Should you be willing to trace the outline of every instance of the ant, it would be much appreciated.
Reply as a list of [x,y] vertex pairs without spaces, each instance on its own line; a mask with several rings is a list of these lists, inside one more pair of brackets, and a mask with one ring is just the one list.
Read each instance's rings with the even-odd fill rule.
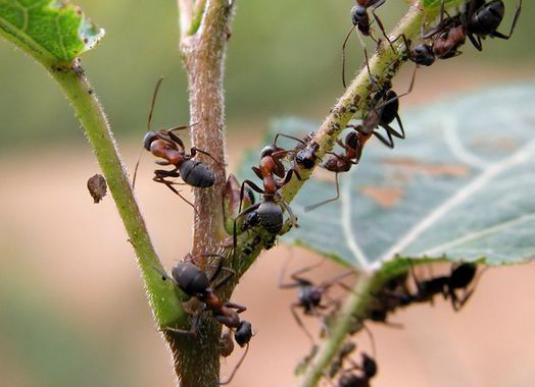
[[482,51],[482,40],[489,36],[493,38],[498,38],[506,40],[510,39],[513,33],[519,16],[521,11],[522,0],[518,1],[514,17],[510,29],[509,34],[504,34],[496,30],[503,20],[505,9],[503,0],[493,0],[487,3],[485,0],[470,0],[465,13],[463,16],[467,35],[471,42],[477,50]]
[[[341,377],[339,378],[338,383],[338,387],[369,387],[371,379],[376,376],[378,369],[375,359],[365,353],[360,354],[362,358],[360,364],[353,363],[353,367],[348,370],[345,370]],[[356,373],[350,372],[354,369],[361,370],[361,373]]]
[[[402,139],[405,139],[405,131],[399,113],[399,99],[409,94],[412,90],[414,86],[416,70],[413,73],[409,87],[407,91],[399,95],[392,89],[392,85],[389,80],[385,81],[381,87],[379,87],[370,72],[367,55],[365,53],[366,58],[366,62],[371,83],[377,90],[371,97],[371,106],[366,116],[359,125],[347,125],[348,128],[352,128],[356,131],[348,133],[343,142],[337,139],[337,144],[342,147],[345,153],[326,152],[332,156],[322,163],[322,167],[330,171],[335,173],[336,194],[334,197],[306,207],[305,210],[309,211],[331,202],[338,200],[340,195],[338,174],[342,172],[348,172],[352,166],[359,163],[364,146],[369,139],[373,136],[377,137],[384,145],[390,148],[394,148],[394,137]],[[395,119],[401,131],[399,132],[390,125]],[[376,130],[379,126],[386,131],[386,137]]]
[[[279,194],[279,190],[291,180],[294,173],[299,180],[302,179],[296,169],[292,168],[287,171],[281,160],[288,155],[289,151],[280,148],[273,144],[265,147],[261,152],[261,158],[259,167],[252,166],[253,172],[263,181],[263,189],[250,180],[244,180],[241,186],[239,213],[234,219],[233,234],[233,245],[235,250],[237,243],[237,222],[239,218],[244,217],[241,231],[246,230],[258,225],[275,237],[281,231],[284,223],[283,214],[286,211],[289,215],[291,224],[297,226],[297,219],[288,204],[283,201]],[[245,195],[247,185],[253,190],[263,195],[263,200],[249,207],[242,211],[242,206]]]
[[431,49],[435,57],[441,59],[447,59],[452,58],[461,54],[460,47],[465,44],[467,32],[466,29],[466,24],[463,20],[463,15],[452,17],[449,15],[445,9],[445,1],[443,0],[441,6],[440,19],[436,27],[422,34],[423,39],[431,39],[431,45],[426,45],[427,49]]
[[[222,260],[217,264],[216,269],[210,277],[196,264],[200,258],[187,254],[183,261],[178,263],[172,270],[170,278],[166,275],[162,275],[164,279],[171,279],[185,294],[198,300],[205,305],[206,308],[211,311],[215,319],[230,329],[241,329],[243,321],[240,320],[239,314],[245,311],[247,307],[227,301],[223,301],[216,293],[216,289],[222,286],[235,273],[230,273],[214,285],[211,284],[223,269]],[[187,331],[171,328],[167,328],[168,330],[179,333],[196,334],[196,324],[193,324],[191,330]],[[218,254],[207,254],[202,257],[214,257],[225,258]]]
[[[147,122],[147,132],[144,138],[144,148],[155,156],[165,161],[157,161],[156,164],[164,166],[171,165],[176,168],[169,170],[155,169],[153,180],[166,186],[172,191],[195,209],[194,205],[183,196],[173,186],[175,183],[166,178],[181,177],[184,182],[192,187],[205,188],[213,186],[215,179],[214,173],[210,167],[201,161],[194,159],[198,153],[206,155],[219,164],[220,162],[207,152],[194,147],[191,148],[190,154],[186,154],[184,143],[174,132],[189,128],[190,124],[167,129],[161,129],[157,131],[152,131],[150,127],[154,108],[159,89],[164,78],[160,78],[155,87]],[[133,181],[134,187],[139,162],[136,166]]]
[[292,282],[285,283],[284,278],[288,262],[280,273],[278,287],[282,289],[298,288],[298,298],[297,302],[292,303],[290,308],[294,318],[299,326],[311,341],[314,345],[314,339],[303,323],[296,310],[301,308],[304,315],[320,317],[319,310],[323,310],[327,309],[329,305],[322,304],[322,300],[326,293],[333,285],[337,284],[341,286],[345,289],[349,288],[340,282],[344,278],[356,273],[351,271],[340,274],[329,280],[316,285],[311,281],[301,276],[301,275],[310,271],[322,265],[323,261],[317,264],[305,267],[296,271],[290,275]]
[[[375,13],[376,9],[383,5],[387,0],[356,0],[356,5],[350,10],[352,25],[345,38],[342,47],[342,79],[343,87],[346,88],[345,73],[345,49],[350,36],[354,29],[358,29],[362,35],[371,37],[379,45],[380,40],[375,39],[372,35],[370,18],[368,10],[371,9],[372,14],[382,33],[394,51],[395,50],[387,34],[383,24],[380,19]],[[361,39],[362,44],[364,44]]]
[[[432,302],[435,295],[442,294],[445,299],[450,298],[453,309],[459,311],[470,298],[475,290],[476,282],[470,290],[468,286],[473,282],[476,277],[477,271],[477,264],[471,263],[462,263],[460,264],[454,264],[451,269],[449,275],[433,277],[433,278],[421,281],[417,280],[415,274],[413,273],[415,280],[417,291],[412,297],[414,302]],[[460,297],[456,292],[462,289],[465,292]]]

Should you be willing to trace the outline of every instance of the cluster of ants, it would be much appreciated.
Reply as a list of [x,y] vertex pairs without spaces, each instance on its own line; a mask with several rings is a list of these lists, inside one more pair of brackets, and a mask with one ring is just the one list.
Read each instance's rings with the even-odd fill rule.
[[[350,330],[351,336],[364,329],[371,338],[373,356],[361,351],[360,363],[350,358],[358,346],[350,339],[342,345],[324,376],[332,386],[335,379],[337,387],[358,387],[369,386],[371,379],[377,374],[378,368],[375,358],[375,344],[371,332],[365,324],[369,321],[395,327],[402,327],[388,320],[389,316],[398,310],[417,303],[433,303],[436,295],[442,295],[445,300],[449,300],[455,312],[461,309],[471,297],[476,287],[478,277],[476,263],[465,263],[453,264],[448,274],[422,279],[418,278],[409,261],[410,270],[404,270],[390,278],[377,289],[370,294],[371,299],[365,312],[361,315],[355,316]],[[298,325],[312,342],[312,352],[304,361],[300,368],[306,367],[308,362],[314,355],[317,349],[314,339],[303,323],[298,310],[305,316],[313,316],[322,322],[322,336],[328,335],[333,321],[337,318],[340,306],[340,300],[331,298],[328,291],[335,285],[350,293],[353,289],[341,280],[356,273],[352,270],[338,275],[329,280],[317,284],[301,275],[319,266],[315,265],[298,270],[291,275],[292,282],[286,284],[282,281],[284,270],[279,281],[279,288],[295,288],[299,289],[297,301],[291,305],[292,313]]]
[[[351,129],[342,140],[336,140],[342,152],[328,152],[324,159],[318,156],[320,145],[315,141],[313,132],[301,138],[281,133],[277,134],[273,142],[261,151],[259,165],[251,168],[262,182],[260,186],[251,180],[244,180],[239,190],[240,203],[233,220],[233,250],[236,255],[238,235],[258,226],[274,239],[281,233],[286,222],[291,226],[297,226],[297,218],[282,197],[280,190],[294,178],[301,179],[299,170],[310,170],[318,163],[322,168],[335,173],[336,196],[305,208],[309,210],[339,199],[338,174],[348,171],[360,161],[365,145],[373,135],[388,148],[394,148],[394,138],[405,139],[405,131],[399,115],[399,99],[413,90],[414,74],[407,92],[398,95],[392,88],[391,75],[381,82],[372,75],[369,67],[366,50],[364,50],[372,91],[360,125],[347,125]],[[370,37],[380,46],[381,41],[372,35],[370,12],[392,50],[397,53],[394,43],[401,38],[405,51],[398,56],[403,61],[413,61],[417,66],[430,66],[438,59],[446,59],[458,56],[467,36],[476,49],[482,50],[482,40],[487,37],[509,39],[512,35],[521,10],[522,0],[519,0],[509,32],[505,34],[497,30],[504,16],[505,6],[502,0],[467,0],[458,14],[451,16],[445,9],[443,0],[438,23],[427,31],[422,29],[421,42],[415,45],[402,34],[391,41],[375,11],[387,0],[357,0],[351,11],[352,26],[342,46],[343,58],[348,40],[353,30],[358,30],[363,36]],[[197,304],[192,313],[191,330],[167,329],[176,334],[196,335],[202,313],[206,311],[229,330],[221,336],[221,356],[229,356],[234,347],[233,339],[241,347],[247,347],[228,380],[219,384],[228,384],[244,359],[253,333],[251,324],[238,316],[247,308],[223,299],[215,292],[235,274],[224,265],[224,256],[210,254],[199,257],[188,256],[174,267],[170,276],[162,272],[162,280],[170,280]],[[194,208],[194,204],[188,201],[174,186],[182,184],[173,180],[180,177],[185,185],[206,190],[215,184],[215,173],[209,165],[197,159],[198,153],[207,156],[217,164],[223,164],[206,151],[193,146],[187,153],[184,143],[177,133],[192,126],[180,126],[168,129],[151,130],[151,121],[157,94],[161,84],[161,79],[155,87],[147,123],[148,130],[144,140],[144,148],[158,158],[157,165],[172,166],[171,170],[155,169],[153,180],[164,185]],[[403,274],[390,281],[374,297],[374,302],[365,319],[359,319],[356,330],[362,329],[365,320],[387,323],[387,317],[396,310],[411,304],[432,301],[438,293],[450,300],[456,310],[463,306],[473,290],[467,291],[462,297],[456,293],[461,289],[466,289],[475,277],[476,265],[465,263],[453,267],[449,275],[423,280],[414,279],[416,290],[412,292],[408,284],[408,273]],[[367,386],[378,370],[374,358],[363,352],[361,362],[357,363],[348,358],[356,347],[350,343],[344,347],[331,369],[329,378],[333,379],[339,374],[337,385],[341,387]],[[311,340],[296,310],[301,308],[305,315],[321,315],[322,300],[331,286],[337,284],[343,286],[341,280],[347,273],[318,286],[300,275],[310,269],[306,268],[292,275],[293,283],[280,285],[284,288],[295,287],[300,289],[299,300],[292,307],[292,314]],[[204,263],[208,257],[218,258],[216,268],[209,277]],[[277,145],[280,136],[295,141],[297,145],[290,150]],[[261,194],[263,198],[256,204],[253,192]],[[345,87],[345,57],[343,61],[342,78]],[[348,369],[344,368],[345,361],[353,365]],[[391,126],[395,120],[399,129]]]

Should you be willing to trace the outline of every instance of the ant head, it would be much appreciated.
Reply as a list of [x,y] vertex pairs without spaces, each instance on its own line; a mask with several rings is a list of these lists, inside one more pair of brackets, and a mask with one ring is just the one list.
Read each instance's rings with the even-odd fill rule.
[[356,26],[363,22],[364,21],[368,18],[367,9],[366,7],[360,5],[356,5],[354,6],[353,6],[350,12],[353,25]]
[[310,169],[314,167],[315,163],[315,161],[317,158],[316,154],[316,149],[306,148],[297,153],[295,157],[297,163],[306,169]]
[[242,347],[249,343],[249,342],[253,335],[252,326],[250,322],[243,320],[242,320],[239,325],[234,335],[234,336],[236,343]]
[[414,59],[416,63],[421,65],[428,66],[432,65],[435,61],[435,56],[431,46],[423,43],[422,43],[415,46],[413,50],[414,52]]
[[377,364],[375,360],[371,357],[365,353],[362,353],[362,367],[363,371],[367,378],[371,378],[375,376],[377,373]]
[[153,131],[150,131],[145,134],[143,142],[144,146],[144,148],[148,151],[150,151],[151,143],[159,137],[157,133]]

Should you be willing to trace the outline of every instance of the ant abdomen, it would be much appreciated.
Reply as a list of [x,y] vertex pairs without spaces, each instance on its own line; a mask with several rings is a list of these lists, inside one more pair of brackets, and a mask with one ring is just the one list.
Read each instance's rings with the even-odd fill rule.
[[489,35],[497,29],[503,20],[505,9],[503,1],[499,0],[495,0],[485,5],[473,14],[469,23],[469,27],[471,32],[482,36]]
[[249,342],[253,335],[251,323],[245,320],[242,320],[239,325],[236,331],[235,332],[234,336],[236,343],[242,347],[249,343]]
[[205,188],[213,186],[215,181],[215,177],[214,173],[207,165],[200,161],[196,160],[189,159],[184,161],[180,166],[179,171],[182,178],[186,183],[194,187]]
[[258,222],[265,230],[274,235],[277,235],[281,230],[284,222],[282,209],[280,205],[272,201],[265,201],[260,204],[256,212],[258,217]]
[[172,270],[172,276],[181,290],[190,296],[195,296],[205,294],[210,285],[207,275],[191,262],[179,262]]

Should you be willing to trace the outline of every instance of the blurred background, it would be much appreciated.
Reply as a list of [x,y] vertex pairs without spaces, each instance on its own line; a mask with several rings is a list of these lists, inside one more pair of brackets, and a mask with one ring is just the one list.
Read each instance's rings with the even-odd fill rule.
[[[38,65],[0,39],[0,354],[0,386],[169,386],[175,384],[169,353],[154,327],[130,245],[110,197],[95,206],[85,187],[87,179],[99,170],[70,107],[50,77]],[[239,0],[228,53],[226,87],[228,143],[231,167],[236,167],[242,148],[257,145],[272,118],[292,115],[321,120],[341,93],[341,44],[349,25],[349,10],[354,1]],[[394,317],[405,329],[371,326],[377,343],[380,372],[374,386],[532,386],[535,373],[532,360],[535,355],[535,305],[530,296],[535,290],[535,265],[488,270],[477,292],[462,313],[454,313],[446,303],[414,307]],[[157,78],[165,77],[154,119],[156,127],[188,122],[185,75],[177,53],[177,13],[174,1],[100,1],[77,0],[88,15],[108,32],[100,46],[83,57],[85,67],[108,114],[126,163],[132,169],[140,151],[150,97]],[[293,320],[288,307],[296,294],[277,289],[277,277],[284,262],[293,254],[292,266],[301,267],[320,258],[305,250],[277,247],[262,256],[239,286],[233,299],[248,306],[247,317],[258,329],[247,358],[232,386],[294,386],[293,369],[310,345]],[[535,4],[526,0],[515,34],[510,41],[486,40],[483,54],[466,45],[462,56],[418,71],[415,91],[401,102],[404,110],[465,91],[535,78],[535,57],[531,33],[535,31]],[[155,244],[167,268],[189,251],[192,210],[164,189],[151,183],[152,158],[144,157],[136,190]],[[391,1],[378,12],[389,28],[406,8],[405,1]],[[356,38],[350,48],[350,68],[356,70],[362,58]],[[500,30],[508,32],[515,1],[506,1],[507,14]],[[411,70],[409,65],[397,80],[400,91],[405,89]],[[322,271],[320,279],[341,270],[332,265]],[[229,372],[237,359],[224,360],[224,372]],[[361,338],[362,348],[370,348],[367,339]]]

